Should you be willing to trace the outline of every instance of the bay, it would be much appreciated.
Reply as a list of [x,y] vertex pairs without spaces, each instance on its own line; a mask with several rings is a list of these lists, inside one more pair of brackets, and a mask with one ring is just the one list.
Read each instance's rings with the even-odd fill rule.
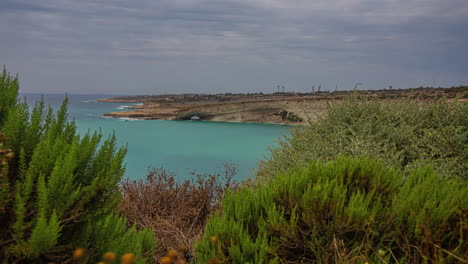
[[[100,131],[107,136],[115,132],[119,146],[127,146],[128,152],[125,159],[126,171],[126,177],[133,179],[139,179],[145,177],[150,167],[157,168],[162,167],[176,174],[179,179],[188,179],[193,171],[200,174],[209,173],[222,173],[225,164],[234,164],[239,171],[235,178],[240,180],[252,176],[258,161],[268,154],[267,147],[276,145],[275,141],[287,133],[289,126],[270,124],[233,123],[197,121],[140,120],[105,118],[101,116],[103,113],[115,111],[126,111],[126,107],[135,104],[125,103],[105,103],[95,102],[95,100],[115,96],[113,95],[69,95],[69,119],[75,121],[80,133]],[[22,94],[31,106],[36,101],[43,97],[46,103],[57,109],[66,95],[54,94]]]

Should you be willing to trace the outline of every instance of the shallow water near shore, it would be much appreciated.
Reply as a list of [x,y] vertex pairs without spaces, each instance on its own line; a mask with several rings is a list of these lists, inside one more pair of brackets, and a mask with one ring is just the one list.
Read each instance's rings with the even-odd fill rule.
[[[100,116],[104,113],[115,111],[125,111],[126,106],[136,105],[128,103],[98,103],[93,100],[111,97],[111,95],[69,95],[69,118],[75,121],[80,133],[91,131],[101,130],[104,135],[115,133],[119,145],[129,147],[125,160],[127,170],[126,176],[132,179],[144,178],[149,167],[157,168],[162,167],[177,174],[180,179],[187,179],[193,171],[201,174],[206,173],[221,173],[225,163],[235,164],[238,168],[237,179],[243,179],[252,176],[258,160],[268,154],[267,147],[275,145],[275,141],[287,133],[289,126],[270,124],[226,123],[222,122],[188,121],[142,120],[105,118]],[[55,108],[59,107],[65,95],[44,95],[45,102]],[[31,105],[42,96],[37,94],[23,94]]]

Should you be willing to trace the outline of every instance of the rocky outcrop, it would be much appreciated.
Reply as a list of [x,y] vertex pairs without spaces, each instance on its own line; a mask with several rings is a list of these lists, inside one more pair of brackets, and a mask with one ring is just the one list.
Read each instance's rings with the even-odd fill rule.
[[425,88],[398,90],[348,91],[309,93],[300,94],[292,92],[286,93],[264,94],[260,93],[252,94],[217,94],[213,95],[199,94],[165,95],[141,96],[128,96],[111,98],[99,100],[101,102],[115,102],[130,103],[143,102],[143,105],[134,106],[125,111],[107,113],[103,116],[123,118],[174,120],[202,120],[211,121],[234,122],[276,123],[291,124],[302,124],[310,120],[315,120],[326,108],[326,104],[332,101],[339,102],[346,97],[358,95],[362,97],[366,97],[370,100],[395,100],[405,98],[412,98],[422,100],[433,100],[441,97],[454,98],[461,93],[466,94],[468,87],[453,87],[451,88]]
[[[216,103],[197,105],[170,105],[152,104],[145,104],[145,106],[127,111],[112,112],[103,115],[113,117],[125,117],[143,119],[182,120],[191,120],[195,117],[200,120],[227,122],[244,122],[296,124],[305,122],[309,119],[315,119],[318,114],[322,113],[325,109],[325,101],[285,100],[276,100],[278,101],[236,102]],[[282,111],[286,111],[294,114],[302,119],[302,121],[293,121],[283,119],[278,113]]]

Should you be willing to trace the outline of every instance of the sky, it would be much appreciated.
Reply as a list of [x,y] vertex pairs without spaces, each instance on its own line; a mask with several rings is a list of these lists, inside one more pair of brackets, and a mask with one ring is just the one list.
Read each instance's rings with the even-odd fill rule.
[[446,86],[468,84],[468,0],[222,0],[0,0],[0,64],[6,65],[8,72],[19,74],[22,92],[56,93],[157,94],[178,93],[275,92],[279,84],[287,91],[307,92],[321,84],[323,90],[350,90],[357,82],[362,83],[361,89],[405,88],[425,86]]

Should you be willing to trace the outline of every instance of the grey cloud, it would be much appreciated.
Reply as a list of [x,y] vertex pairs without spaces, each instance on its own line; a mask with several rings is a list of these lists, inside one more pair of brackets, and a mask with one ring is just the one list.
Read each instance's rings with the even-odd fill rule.
[[[446,85],[467,82],[468,55],[468,5],[465,0],[440,1],[436,0],[388,0],[384,1],[362,0],[313,1],[307,0],[287,1],[273,0],[231,1],[209,0],[202,1],[188,0],[83,1],[61,0],[4,0],[0,5],[0,62],[25,75],[26,90],[44,89],[57,92],[66,87],[72,92],[79,91],[81,77],[95,80],[101,92],[125,92],[123,72],[139,77],[141,92],[170,89],[184,93],[187,84],[197,84],[189,90],[205,91],[255,89],[264,89],[278,82],[289,83],[296,89],[308,89],[312,82],[341,83],[349,87],[359,79],[369,88],[387,86],[389,76],[402,87],[432,84],[434,78],[443,79]],[[41,75],[33,71],[41,66]],[[63,76],[57,79],[56,73]]]

